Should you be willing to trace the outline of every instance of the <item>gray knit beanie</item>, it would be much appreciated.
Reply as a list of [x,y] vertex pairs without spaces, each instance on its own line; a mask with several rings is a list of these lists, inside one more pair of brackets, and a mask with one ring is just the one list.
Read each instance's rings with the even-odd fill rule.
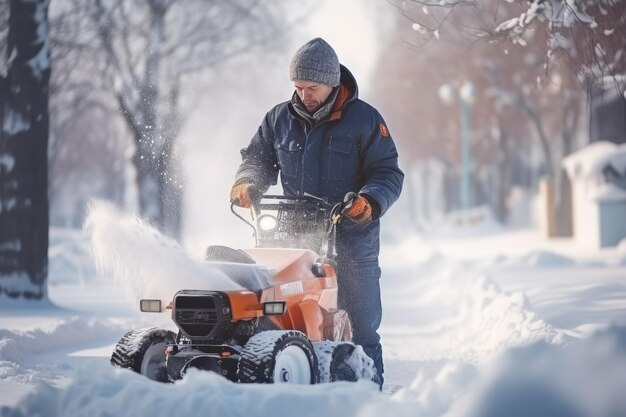
[[327,42],[320,38],[315,38],[302,46],[295,54],[290,65],[290,80],[293,81],[297,80],[308,81],[324,84],[334,87],[340,85],[340,66],[338,58],[334,50]]

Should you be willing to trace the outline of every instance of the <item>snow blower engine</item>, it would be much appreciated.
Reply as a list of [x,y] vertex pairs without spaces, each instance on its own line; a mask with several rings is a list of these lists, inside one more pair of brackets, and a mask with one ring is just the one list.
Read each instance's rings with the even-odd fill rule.
[[181,379],[190,368],[212,371],[238,382],[309,384],[342,380],[355,381],[363,378],[376,381],[376,372],[373,362],[360,347],[351,343],[352,332],[349,318],[346,312],[337,308],[337,281],[335,263],[336,226],[356,195],[350,195],[342,202],[332,206],[325,200],[310,196],[291,197],[266,195],[257,199],[250,211],[251,221],[244,218],[231,204],[231,211],[254,230],[256,248],[236,249],[223,246],[209,246],[206,251],[206,261],[213,267],[223,272],[244,289],[223,291],[208,288],[180,289],[167,306],[161,306],[161,300],[140,300],[141,312],[160,312],[170,309],[172,319],[178,328],[178,332],[153,327],[130,331],[120,339],[112,354],[111,364],[132,370],[153,380],[165,382]]

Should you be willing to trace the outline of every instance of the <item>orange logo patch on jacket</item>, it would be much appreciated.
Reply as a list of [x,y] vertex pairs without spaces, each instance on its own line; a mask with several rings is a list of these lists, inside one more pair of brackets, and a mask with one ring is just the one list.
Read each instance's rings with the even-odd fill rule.
[[389,132],[385,124],[384,123],[380,123],[380,131],[382,136],[386,138],[389,137]]

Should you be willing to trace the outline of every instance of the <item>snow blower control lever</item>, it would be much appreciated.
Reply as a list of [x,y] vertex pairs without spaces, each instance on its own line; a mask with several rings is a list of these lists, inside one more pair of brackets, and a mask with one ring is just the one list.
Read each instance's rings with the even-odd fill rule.
[[339,223],[345,212],[352,207],[352,205],[359,195],[353,192],[348,192],[344,197],[343,203],[339,203],[333,207],[331,220],[334,224]]

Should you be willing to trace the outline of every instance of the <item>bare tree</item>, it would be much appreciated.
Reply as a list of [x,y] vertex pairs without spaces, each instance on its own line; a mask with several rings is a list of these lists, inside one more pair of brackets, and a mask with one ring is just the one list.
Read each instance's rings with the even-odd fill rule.
[[[539,43],[545,47],[545,68],[562,58],[567,61],[569,66],[584,79],[592,82],[606,75],[622,75],[626,69],[626,57],[622,48],[626,41],[626,0],[582,0],[578,1],[558,0],[510,0],[506,2],[486,0],[453,0],[441,2],[437,0],[387,0],[399,9],[400,13],[410,20],[416,33],[416,45],[429,46],[445,32],[467,38],[493,40],[505,39],[522,46]],[[482,16],[478,23],[475,16]]]
[[[543,165],[542,174],[544,179],[556,184],[553,197],[555,204],[553,208],[553,218],[563,221],[555,232],[565,235],[571,232],[568,219],[571,219],[570,194],[571,190],[559,162],[561,158],[574,150],[574,139],[580,127],[579,121],[585,101],[585,93],[578,81],[571,73],[566,73],[562,76],[554,71],[538,89],[531,78],[537,73],[537,66],[542,66],[540,61],[530,57],[520,60],[510,56],[507,69],[503,68],[504,60],[498,60],[491,56],[482,65],[489,83],[485,94],[494,101],[494,113],[501,139],[507,134],[502,131],[505,108],[515,112],[527,119],[535,136],[539,141],[543,156]],[[500,170],[500,175],[505,174]]]
[[587,78],[595,78],[607,75],[621,74],[626,68],[626,59],[623,52],[623,46],[626,42],[626,2],[622,0],[581,0],[576,2],[561,0],[541,0],[521,1],[515,0],[521,9],[519,14],[500,23],[495,29],[495,34],[503,35],[515,42],[526,44],[533,39],[532,31],[543,31],[548,48],[546,56],[549,61],[562,57]]
[[[407,25],[405,18],[400,21],[395,39],[402,38],[405,42],[403,48],[390,46],[385,48],[385,58],[381,61],[380,94],[384,111],[399,140],[404,140],[403,153],[409,160],[421,163],[430,158],[445,160],[449,186],[457,184],[455,168],[460,164],[460,145],[459,106],[446,106],[439,99],[437,89],[444,84],[459,86],[469,80],[477,87],[478,95],[472,109],[472,149],[475,165],[473,177],[482,200],[490,203],[497,218],[504,223],[507,218],[507,199],[513,183],[526,185],[528,180],[520,178],[520,168],[531,163],[532,138],[536,138],[542,157],[542,163],[538,168],[543,175],[559,178],[559,151],[571,148],[572,139],[579,130],[578,122],[585,99],[585,92],[575,75],[556,65],[546,70],[543,59],[547,46],[538,40],[529,46],[504,42],[488,42],[478,35],[485,27],[494,26],[486,12],[487,3],[482,3],[483,10],[468,2],[457,5],[463,10],[414,3],[414,9],[402,12],[421,22],[418,26]],[[418,39],[429,34],[433,37],[426,48]],[[443,187],[447,200],[453,201],[456,194]],[[458,13],[438,17],[440,13],[448,13],[452,10]],[[432,32],[422,31],[422,26],[432,28]],[[434,34],[437,26],[443,31]]]
[[16,298],[41,299],[46,296],[46,283],[48,268],[48,226],[49,220],[47,187],[48,169],[47,156],[48,134],[48,85],[50,74],[50,58],[48,34],[48,10],[49,0],[11,0],[7,52],[10,57],[6,76],[0,78],[0,295]]
[[93,31],[84,12],[69,8],[67,3],[53,3],[50,13],[50,37],[52,58],[55,64],[50,81],[49,193],[50,197],[51,226],[78,227],[82,225],[86,203],[93,197],[105,198],[118,204],[124,204],[125,190],[124,178],[127,168],[125,151],[131,144],[123,134],[123,121],[118,118],[118,107],[106,89],[102,78],[93,75],[100,73],[103,64],[94,58],[93,49],[85,45],[97,41],[95,34],[88,36]]
[[278,32],[285,27],[280,15],[281,5],[264,3],[258,0],[234,0],[226,2],[209,2],[198,0],[93,0],[89,1],[73,0],[61,16],[79,15],[88,17],[82,22],[79,37],[64,41],[67,48],[90,50],[93,69],[103,84],[103,90],[113,96],[129,130],[134,138],[135,150],[132,160],[136,170],[140,213],[175,238],[180,232],[183,179],[176,159],[177,151],[176,139],[189,111],[198,97],[199,74],[205,74],[211,69],[259,44],[275,40]]

